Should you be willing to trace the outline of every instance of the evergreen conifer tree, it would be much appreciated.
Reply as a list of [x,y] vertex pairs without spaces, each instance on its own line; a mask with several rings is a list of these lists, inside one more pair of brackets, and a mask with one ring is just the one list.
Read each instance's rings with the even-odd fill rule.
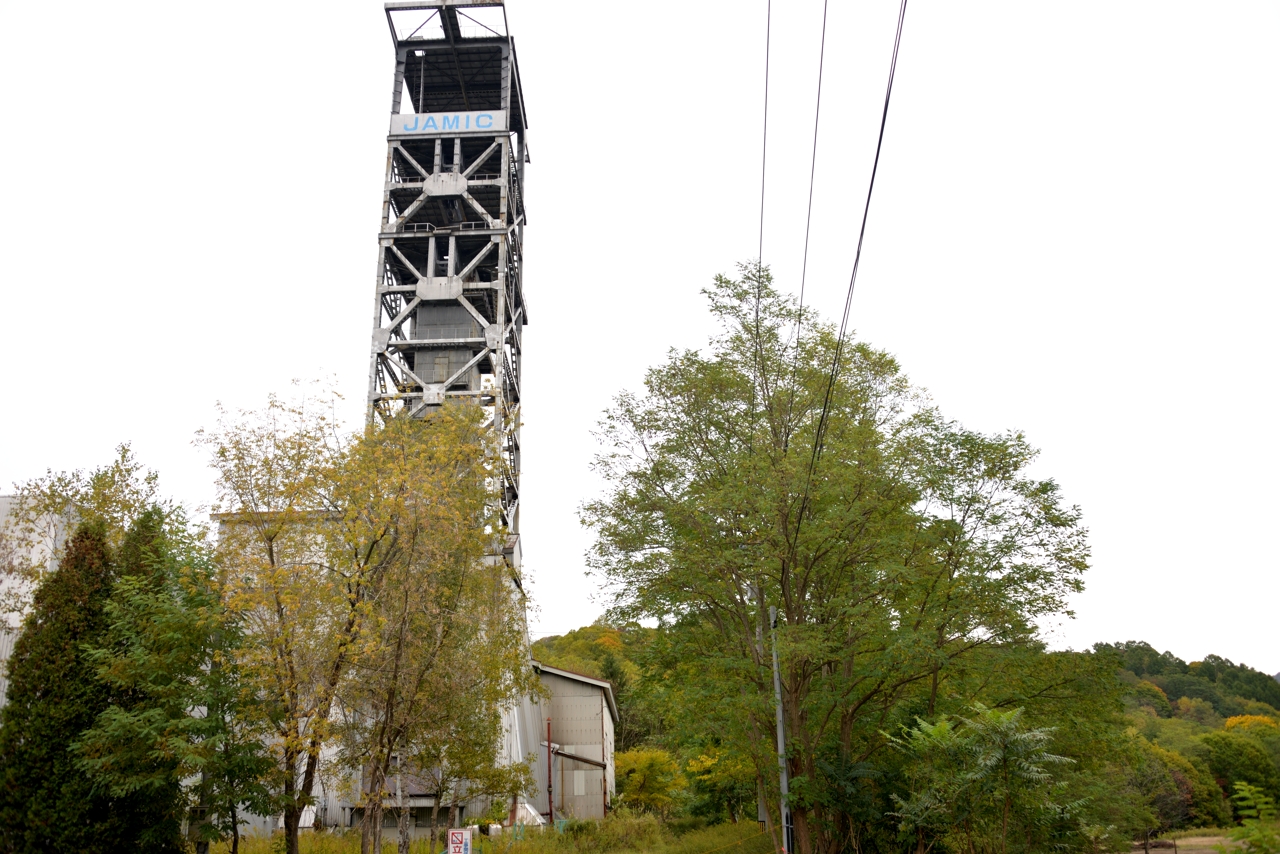
[[82,523],[69,543],[58,568],[39,586],[9,664],[9,702],[0,713],[0,851],[9,854],[56,851],[95,852],[176,850],[176,820],[167,829],[155,814],[166,812],[143,798],[113,798],[77,765],[76,740],[114,700],[83,652],[86,646],[100,643],[106,627],[104,608],[116,576],[104,528],[99,522]]
[[103,605],[110,592],[113,572],[104,529],[100,524],[84,524],[74,533],[59,567],[39,586],[10,661],[8,703],[0,714],[0,849],[6,852],[67,851],[108,851],[124,832],[107,799],[94,794],[92,781],[76,767],[76,757],[70,746],[109,702],[108,693],[81,654],[81,646],[98,638],[104,626]]

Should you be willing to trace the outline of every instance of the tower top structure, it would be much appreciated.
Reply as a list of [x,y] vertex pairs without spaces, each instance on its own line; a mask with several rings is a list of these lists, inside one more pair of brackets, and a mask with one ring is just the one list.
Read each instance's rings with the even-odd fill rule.
[[[515,57],[514,44],[508,32],[503,0],[392,0],[384,6],[398,58],[405,60],[403,83],[417,113],[491,111],[507,112],[507,130],[523,138],[526,128],[525,105]],[[411,57],[427,60],[413,64]],[[398,100],[392,113],[400,112]]]

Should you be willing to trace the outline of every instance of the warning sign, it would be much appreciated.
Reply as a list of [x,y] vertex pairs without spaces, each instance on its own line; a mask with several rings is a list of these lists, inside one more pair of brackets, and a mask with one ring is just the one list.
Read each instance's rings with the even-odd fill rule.
[[447,854],[471,854],[471,834],[469,829],[450,829],[448,832],[448,849]]

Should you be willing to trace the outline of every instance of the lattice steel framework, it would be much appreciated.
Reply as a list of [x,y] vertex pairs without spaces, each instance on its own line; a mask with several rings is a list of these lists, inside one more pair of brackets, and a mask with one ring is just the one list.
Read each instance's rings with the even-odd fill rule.
[[371,417],[388,417],[402,409],[419,416],[456,398],[475,398],[489,410],[502,452],[502,519],[513,536],[519,532],[521,336],[527,315],[522,288],[523,182],[527,151],[526,118],[513,41],[508,34],[502,0],[395,0],[384,4],[396,51],[382,218],[380,226],[369,394]]

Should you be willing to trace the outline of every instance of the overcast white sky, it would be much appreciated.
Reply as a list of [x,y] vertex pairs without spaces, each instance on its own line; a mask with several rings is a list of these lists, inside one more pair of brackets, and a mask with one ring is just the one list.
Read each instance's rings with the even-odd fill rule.
[[[1275,394],[1280,152],[1280,5],[1273,2],[911,2],[852,320],[861,337],[894,353],[948,414],[986,432],[1020,428],[1043,450],[1037,473],[1056,478],[1085,512],[1095,555],[1077,617],[1054,631],[1055,644],[1080,648],[1101,640],[1143,639],[1190,660],[1211,651],[1277,673],[1277,608]],[[255,407],[294,378],[336,377],[358,419],[365,383],[393,51],[379,2],[258,2],[8,3],[0,6],[0,75],[5,119],[0,162],[0,484],[109,460],[114,444],[129,440],[172,495],[208,502],[212,479],[190,437],[214,419],[214,402]],[[676,5],[509,0],[532,127],[528,198],[524,541],[538,605],[534,630],[561,634],[601,613],[582,568],[587,541],[574,512],[600,486],[588,469],[598,414],[672,347],[701,346],[711,329],[698,289],[756,253],[765,0],[692,0]],[[842,301],[874,142],[897,8],[893,0],[831,0],[808,299],[832,317]],[[821,0],[779,0],[774,6],[765,257],[786,289],[798,286]]]

